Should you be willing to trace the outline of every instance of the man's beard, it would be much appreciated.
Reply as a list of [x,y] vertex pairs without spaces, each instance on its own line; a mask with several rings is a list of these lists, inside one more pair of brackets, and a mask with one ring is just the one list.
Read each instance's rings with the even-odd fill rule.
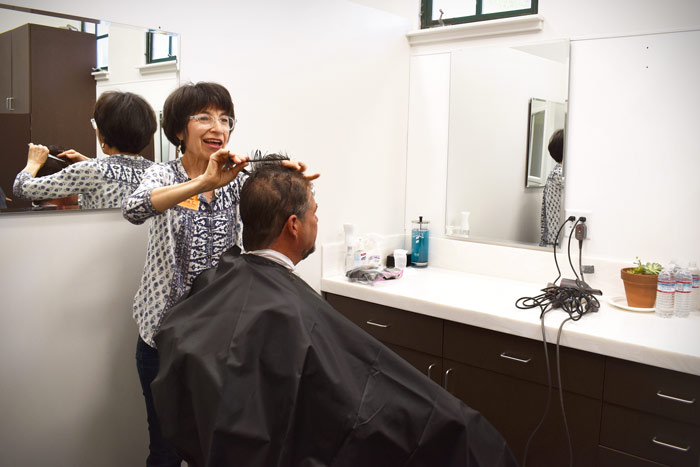
[[314,245],[308,250],[306,250],[302,252],[302,260],[304,260],[305,259],[315,251],[315,245]]

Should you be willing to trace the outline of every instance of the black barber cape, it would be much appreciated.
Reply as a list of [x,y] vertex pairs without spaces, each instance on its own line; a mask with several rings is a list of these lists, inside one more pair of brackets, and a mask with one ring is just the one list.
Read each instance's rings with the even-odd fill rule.
[[223,256],[218,266],[198,276],[188,297],[173,307],[164,318],[155,340],[159,351],[160,371],[151,388],[164,435],[191,466],[346,466],[351,467],[382,466],[509,466],[517,464],[503,438],[481,414],[472,410],[331,307],[317,292],[283,266],[258,256],[243,254],[235,246]]

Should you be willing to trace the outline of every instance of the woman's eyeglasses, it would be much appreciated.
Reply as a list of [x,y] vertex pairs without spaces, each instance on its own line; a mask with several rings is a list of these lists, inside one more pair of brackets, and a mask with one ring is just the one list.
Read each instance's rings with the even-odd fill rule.
[[194,120],[201,125],[209,128],[213,128],[216,123],[217,123],[229,131],[233,131],[237,120],[229,116],[222,116],[218,117],[218,118],[208,114],[200,114],[198,115],[190,116],[189,119]]

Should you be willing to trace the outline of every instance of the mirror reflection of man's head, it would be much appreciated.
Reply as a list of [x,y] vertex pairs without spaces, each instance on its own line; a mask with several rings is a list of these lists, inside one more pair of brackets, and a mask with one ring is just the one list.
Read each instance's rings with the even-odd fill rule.
[[548,146],[548,150],[551,156],[557,163],[561,163],[563,159],[564,129],[557,129],[552,135],[549,142]]
[[282,235],[286,235],[300,261],[315,251],[315,243],[317,232],[316,202],[313,195],[311,182],[300,172],[287,168],[276,162],[257,163],[255,169],[245,183],[241,192],[240,213],[243,224],[243,245],[246,251],[258,250],[268,248]]
[[[65,149],[55,146],[49,146],[49,155],[46,161],[36,174],[36,177],[43,177],[52,175],[59,172],[70,165],[70,161],[65,158],[59,158],[54,156]],[[53,207],[56,209],[79,209],[79,198],[77,194],[65,197],[32,201],[32,205],[36,208],[42,207]]]

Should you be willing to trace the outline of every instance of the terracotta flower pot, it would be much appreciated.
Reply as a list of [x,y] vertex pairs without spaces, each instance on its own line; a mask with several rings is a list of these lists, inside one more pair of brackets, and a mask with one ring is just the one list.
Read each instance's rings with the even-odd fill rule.
[[628,271],[635,268],[630,267],[621,269],[621,276],[625,289],[628,305],[632,307],[643,308],[652,308],[655,304],[658,275],[631,274]]

